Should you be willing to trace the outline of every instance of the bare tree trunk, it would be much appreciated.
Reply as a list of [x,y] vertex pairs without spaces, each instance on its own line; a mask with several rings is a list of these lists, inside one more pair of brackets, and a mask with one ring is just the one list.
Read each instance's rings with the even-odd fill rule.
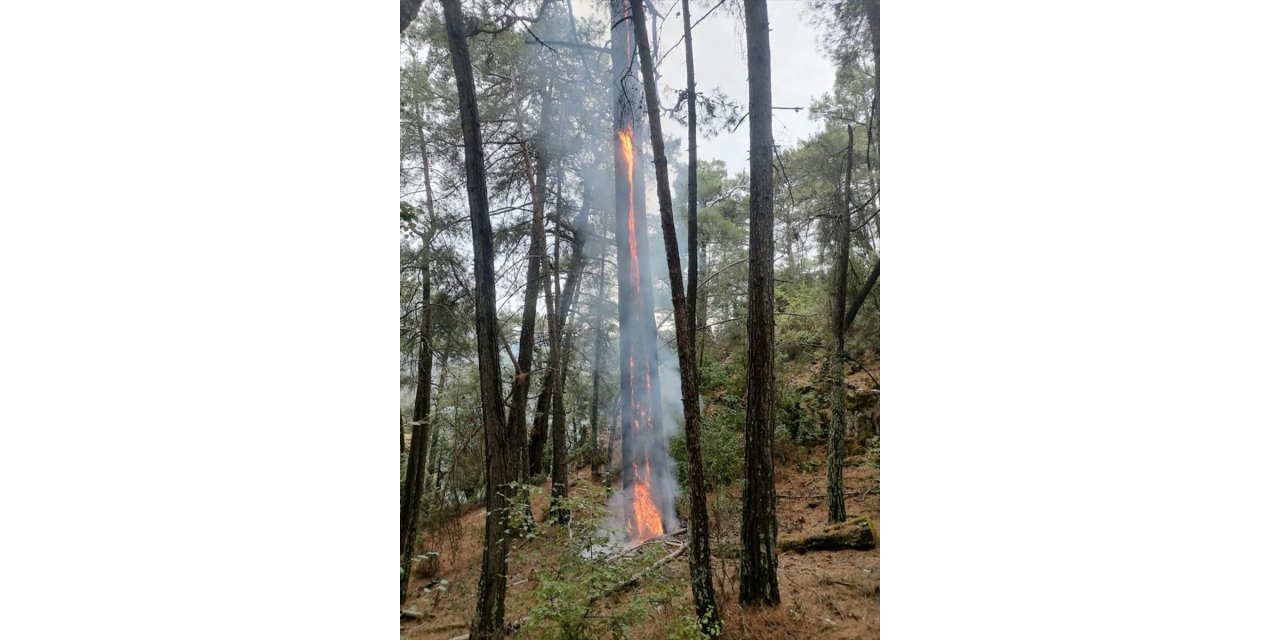
[[858,312],[873,289],[878,277],[880,269],[880,263],[878,258],[873,269],[860,289],[857,291],[852,300],[844,320],[844,332],[849,331],[852,327]]
[[747,372],[745,446],[745,480],[741,535],[740,602],[750,605],[777,605],[780,601],[777,579],[776,541],[777,537],[776,498],[773,473],[773,436],[775,425],[773,278],[774,242],[772,159],[773,154],[771,72],[768,14],[765,0],[745,0],[745,24],[748,60],[750,155],[750,211],[747,323]]
[[431,334],[432,324],[430,300],[429,248],[425,243],[419,254],[419,267],[421,274],[422,301],[420,315],[417,389],[415,397],[410,453],[407,463],[405,484],[402,492],[401,515],[401,574],[400,595],[402,604],[407,596],[410,564],[415,550],[419,514],[425,480],[429,432],[428,416],[430,411],[431,369],[433,357],[431,349]]
[[[567,458],[565,424],[565,413],[563,399],[562,352],[563,322],[559,321],[560,312],[567,310],[566,300],[561,297],[559,274],[549,271],[548,284],[554,284],[556,313],[552,313],[552,286],[547,286],[547,305],[549,322],[550,344],[548,371],[551,377],[552,417],[551,426],[552,448],[551,489],[551,518],[562,525],[568,524],[569,514],[563,503],[567,500]],[[556,270],[560,268],[560,233],[555,236],[555,254]]]
[[[707,309],[708,305],[707,292],[704,287],[700,292],[701,299],[697,305],[698,315],[696,322],[696,327],[706,327],[708,318]],[[697,369],[700,371],[704,364],[705,360],[706,347],[710,336],[706,329],[703,329],[704,333],[703,338],[696,343],[698,352],[698,362]],[[701,271],[706,271],[707,259],[706,245],[704,241],[699,247],[699,267]]]
[[[688,228],[686,246],[688,265],[687,293],[686,298],[689,309],[688,315],[692,348],[697,350],[698,276],[699,266],[697,257],[698,243],[698,199],[697,118],[697,98],[689,0],[682,0],[686,62],[686,80],[688,131],[688,199],[686,217]],[[695,389],[698,377],[696,362],[694,368]]]
[[[431,413],[428,419],[431,431],[430,451],[428,461],[428,478],[432,479],[429,495],[436,496],[440,487],[440,469],[441,459],[439,441],[440,432],[439,419],[439,411]],[[440,371],[437,386],[438,393],[443,394],[447,379],[449,352],[441,349]],[[443,293],[438,299],[443,302],[444,298]]]
[[864,0],[864,9],[868,17],[873,46],[875,84],[873,101],[870,120],[868,124],[868,170],[872,169],[873,148],[875,140],[873,133],[879,121],[880,83],[880,11],[879,0]]
[[549,428],[552,380],[550,367],[543,374],[542,383],[536,403],[533,425],[529,433],[527,460],[530,480],[544,473],[543,464],[545,453],[545,446],[549,433]]
[[[721,624],[715,601],[710,562],[709,530],[702,456],[700,445],[700,418],[692,336],[694,328],[690,322],[679,260],[679,253],[659,110],[654,65],[647,36],[643,28],[643,12],[641,0],[630,0],[644,80],[657,185],[661,225],[663,233],[675,322],[687,451],[690,519],[689,530],[689,561],[693,595],[699,622],[704,632],[710,635],[720,635]],[[694,263],[692,251],[695,245],[690,244],[690,261]]]
[[[545,456],[545,447],[549,432],[554,430],[554,425],[549,426],[554,417],[555,381],[552,375],[557,371],[561,371],[561,388],[563,388],[563,369],[549,355],[547,368],[543,375],[542,384],[535,409],[534,423],[528,439],[528,464],[530,477],[537,476],[543,472],[542,462]],[[575,232],[574,247],[574,255],[569,264],[569,271],[563,294],[555,296],[555,313],[549,316],[561,332],[566,324],[569,312],[575,304],[583,266],[583,246],[585,239]],[[585,220],[586,211],[585,204],[578,220]],[[548,321],[549,332],[552,327],[552,321]],[[563,344],[558,352],[565,352]]]
[[421,108],[415,100],[416,126],[416,140],[420,156],[427,215],[415,230],[423,245],[417,258],[421,281],[421,301],[419,335],[418,377],[411,431],[410,455],[406,463],[406,478],[401,497],[401,603],[406,599],[409,577],[409,570],[416,545],[420,510],[428,467],[428,439],[432,433],[429,425],[432,352],[431,347],[431,328],[430,245],[432,237],[430,229],[435,220],[429,157],[427,153]]
[[513,435],[504,429],[502,396],[498,353],[499,349],[493,245],[479,116],[470,57],[465,35],[460,0],[441,0],[448,42],[458,91],[474,255],[477,351],[486,461],[486,497],[487,507],[484,550],[477,592],[477,612],[471,626],[471,640],[502,639],[505,608],[506,575],[509,541],[506,532],[509,515],[509,472],[512,467],[511,445]]
[[605,253],[602,246],[601,251],[599,271],[597,275],[597,290],[595,302],[594,324],[595,342],[593,357],[592,389],[590,427],[591,447],[591,473],[594,480],[602,477],[600,466],[599,438],[598,433],[602,353],[604,345],[603,316],[602,310],[603,305],[605,266]]
[[842,210],[836,221],[836,256],[832,264],[831,287],[831,342],[829,355],[831,422],[828,441],[828,521],[833,524],[845,521],[846,517],[843,480],[843,465],[846,428],[846,412],[844,382],[844,313],[847,284],[850,235],[849,224],[852,203],[851,188],[851,178],[853,161],[853,125],[847,125],[848,143],[846,157],[846,170]]
[[[543,141],[549,133],[550,122],[549,91],[541,91],[542,116],[535,148],[537,160],[531,163],[527,146],[524,151],[526,176],[532,193],[533,204],[527,272],[521,328],[507,429],[515,435],[515,469],[512,479],[525,480],[528,466],[523,459],[527,434],[526,415],[534,346],[537,301],[542,282],[540,268],[546,257],[545,232],[545,209],[548,160]],[[528,500],[522,493],[521,500]]]

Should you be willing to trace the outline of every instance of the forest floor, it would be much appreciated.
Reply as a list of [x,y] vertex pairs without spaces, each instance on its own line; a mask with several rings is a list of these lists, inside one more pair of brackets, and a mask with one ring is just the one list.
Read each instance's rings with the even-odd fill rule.
[[[742,608],[737,602],[737,551],[741,512],[741,487],[736,484],[716,489],[709,497],[716,596],[720,604],[727,639],[799,638],[864,639],[879,638],[879,544],[872,551],[780,551],[778,579],[782,602],[779,607],[757,610]],[[440,550],[439,567],[430,577],[413,577],[409,598],[403,608],[422,613],[423,618],[401,621],[401,636],[410,640],[445,640],[464,635],[475,607],[474,593],[482,551],[485,512],[477,504],[425,535],[423,548]],[[642,580],[637,587],[600,600],[578,614],[601,625],[589,637],[610,637],[599,632],[612,612],[640,603],[640,614],[624,628],[613,627],[614,635],[632,640],[678,637],[677,625],[694,618],[687,557],[669,562]],[[779,536],[817,531],[826,524],[826,446],[802,447],[780,438],[774,447]],[[537,602],[537,585],[563,562],[564,537],[540,536],[513,541],[510,559],[506,609],[508,622],[524,617]],[[879,471],[868,456],[860,454],[845,459],[844,476],[849,517],[866,516],[879,534],[880,520]],[[602,488],[583,467],[571,477],[571,496]],[[548,632],[545,625],[526,624],[516,636],[522,638],[563,637],[563,631]],[[547,486],[534,497],[534,512],[540,528],[546,519]],[[676,597],[672,585],[681,585]]]

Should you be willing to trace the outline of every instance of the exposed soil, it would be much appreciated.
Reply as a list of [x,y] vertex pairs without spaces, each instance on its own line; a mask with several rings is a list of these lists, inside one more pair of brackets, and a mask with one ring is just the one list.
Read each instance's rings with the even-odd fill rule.
[[[709,500],[712,523],[715,582],[725,624],[725,638],[805,638],[870,639],[879,637],[879,549],[779,553],[779,583],[783,604],[771,609],[747,610],[737,604],[737,561],[734,557],[740,518],[740,489],[729,487],[715,492]],[[440,551],[439,573],[430,579],[415,577],[410,584],[410,599],[404,606],[426,614],[423,619],[401,621],[401,636],[416,640],[443,640],[465,634],[475,607],[474,595],[482,549],[485,511],[474,504],[456,518],[425,534],[423,548]],[[776,452],[777,514],[780,534],[817,529],[826,524],[825,447],[796,447],[780,440]],[[543,537],[513,542],[508,576],[507,620],[523,617],[533,604],[537,574],[554,554],[546,547],[555,540]],[[847,459],[844,474],[849,516],[865,515],[879,531],[878,471],[860,455]],[[691,596],[686,585],[684,602],[673,603],[679,610],[656,608],[647,619],[625,631],[628,638],[666,638],[675,614],[692,618]],[[600,603],[602,608],[645,596],[653,584],[688,584],[688,561],[681,558],[662,567],[638,587]],[[585,467],[574,474],[571,491],[582,491],[591,480]],[[534,511],[541,522],[546,506],[546,495],[534,495]],[[522,630],[517,637],[538,637]]]

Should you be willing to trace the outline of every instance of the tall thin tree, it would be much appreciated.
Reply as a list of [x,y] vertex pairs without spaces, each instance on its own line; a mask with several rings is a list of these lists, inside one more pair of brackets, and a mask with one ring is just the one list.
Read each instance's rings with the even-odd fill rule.
[[657,94],[654,64],[648,38],[643,25],[643,9],[641,0],[630,0],[634,27],[644,80],[644,88],[656,176],[661,225],[663,233],[677,337],[677,346],[685,427],[686,450],[688,461],[689,510],[689,564],[695,607],[701,627],[706,634],[718,635],[721,624],[715,601],[710,564],[709,530],[700,439],[700,419],[692,337],[692,328],[682,278],[672,202]]
[[[687,225],[686,253],[688,262],[688,274],[686,299],[689,307],[688,319],[690,324],[691,340],[695,353],[697,348],[698,276],[699,265],[697,257],[698,237],[697,122],[697,102],[692,31],[689,0],[682,0],[686,62],[686,86],[688,129],[688,191],[686,219]],[[695,382],[698,378],[695,360],[694,374]]]
[[750,185],[746,373],[745,478],[741,533],[742,551],[739,576],[741,602],[745,604],[776,605],[780,600],[777,578],[776,540],[777,536],[776,503],[772,457],[775,422],[773,281],[774,229],[772,162],[773,149],[772,120],[771,68],[768,15],[766,0],[745,0],[745,22],[749,89]]
[[528,467],[522,463],[525,443],[527,437],[526,415],[528,396],[531,384],[537,304],[542,282],[541,266],[545,258],[545,213],[547,172],[548,160],[544,141],[549,134],[550,110],[548,103],[550,92],[545,89],[539,93],[542,111],[541,121],[534,147],[537,160],[531,159],[528,144],[523,145],[526,178],[530,186],[533,206],[520,335],[507,430],[515,434],[516,452],[513,479],[525,480]]
[[846,431],[844,377],[844,312],[847,287],[850,234],[849,223],[851,197],[853,154],[853,130],[851,125],[846,125],[848,138],[845,165],[846,172],[843,192],[843,205],[835,221],[836,256],[831,267],[831,285],[830,351],[829,356],[831,420],[828,443],[828,523],[843,522],[846,518],[843,478],[844,445]]
[[490,220],[484,158],[475,86],[460,0],[441,0],[449,49],[458,91],[474,258],[477,350],[486,465],[486,497],[487,507],[484,550],[477,593],[477,611],[469,632],[472,640],[498,639],[504,635],[506,572],[509,541],[506,531],[509,518],[509,479],[511,435],[504,427],[504,413],[498,353],[499,342],[496,307],[496,285],[492,228]]

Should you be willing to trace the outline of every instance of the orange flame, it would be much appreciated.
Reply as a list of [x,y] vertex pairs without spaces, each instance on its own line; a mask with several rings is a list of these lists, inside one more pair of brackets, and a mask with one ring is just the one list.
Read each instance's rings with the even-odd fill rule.
[[[664,530],[660,512],[650,490],[650,468],[647,450],[642,453],[645,471],[641,474],[639,467],[633,463],[634,481],[632,487],[631,517],[628,523],[629,538],[636,541],[644,541],[663,534]],[[640,278],[635,209],[635,186],[634,182],[635,156],[633,130],[629,126],[618,131],[620,147],[627,172],[628,190],[628,245],[630,256],[630,295],[638,305],[641,300]],[[631,374],[632,429],[638,434],[642,429],[653,430],[652,419],[647,408],[651,388],[650,373],[647,359],[641,359],[642,379],[644,388],[641,402],[637,402],[637,391],[634,387],[636,379],[636,359],[633,353],[627,361]]]
[[646,456],[643,476],[639,473],[639,469],[632,465],[636,473],[636,481],[633,487],[634,526],[631,537],[638,541],[644,541],[663,534],[662,520],[658,510],[651,496],[649,487],[650,475],[649,463]]

